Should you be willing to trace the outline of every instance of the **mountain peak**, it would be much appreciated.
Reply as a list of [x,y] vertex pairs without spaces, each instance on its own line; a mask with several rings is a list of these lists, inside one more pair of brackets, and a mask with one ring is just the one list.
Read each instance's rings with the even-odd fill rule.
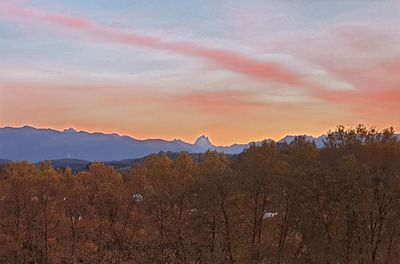
[[77,133],[77,131],[73,128],[67,128],[69,129],[65,129],[64,128],[63,133]]
[[[37,129],[31,126],[26,125],[22,127],[19,129],[32,130]],[[14,127],[9,127],[12,128]]]
[[208,137],[204,135],[201,135],[201,136],[197,138],[194,144],[194,145],[198,146],[207,147],[213,146],[212,145]]

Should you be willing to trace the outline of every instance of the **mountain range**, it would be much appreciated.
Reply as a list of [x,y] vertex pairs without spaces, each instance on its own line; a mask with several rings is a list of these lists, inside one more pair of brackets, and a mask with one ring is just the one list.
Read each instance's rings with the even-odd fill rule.
[[[16,128],[12,127],[8,127],[0,128],[0,160],[13,160],[15,161],[26,160],[30,162],[36,162],[44,160],[69,159],[77,159],[91,161],[111,161],[127,159],[135,159],[143,157],[150,154],[162,152],[178,152],[185,151],[191,153],[200,153],[210,150],[214,150],[228,154],[236,154],[242,152],[250,144],[235,144],[228,146],[219,146],[213,145],[208,137],[204,135],[200,136],[193,144],[177,139],[170,141],[159,139],[151,139],[141,140],[126,136],[121,136],[117,134],[91,133],[84,131],[77,131],[71,128],[60,131],[52,129],[44,129],[25,126]],[[324,146],[325,135],[316,138],[304,135],[305,139],[311,142],[315,142],[316,146],[320,148]],[[296,136],[286,136],[277,142],[290,144],[294,140]],[[272,141],[270,138],[262,141],[252,142],[256,144],[260,144],[264,141]]]

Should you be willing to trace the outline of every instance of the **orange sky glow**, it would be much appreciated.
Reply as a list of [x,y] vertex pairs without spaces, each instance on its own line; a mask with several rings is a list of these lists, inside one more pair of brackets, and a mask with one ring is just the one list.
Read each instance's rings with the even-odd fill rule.
[[172,8],[163,2],[155,7],[141,1],[134,4],[126,0],[119,4],[102,1],[97,5],[72,1],[67,4],[56,1],[0,1],[0,50],[3,54],[0,63],[0,126],[29,126],[62,130],[69,127],[92,132],[116,133],[140,139],[159,138],[170,140],[178,138],[192,143],[200,134],[207,134],[215,145],[227,145],[271,138],[277,140],[288,134],[305,134],[317,136],[338,125],[355,126],[360,123],[381,128],[391,126],[400,131],[400,6],[394,1],[381,2],[375,1],[328,1],[313,5],[281,1],[267,3],[255,0],[248,3],[212,2],[200,6],[198,1],[188,1],[188,5]]

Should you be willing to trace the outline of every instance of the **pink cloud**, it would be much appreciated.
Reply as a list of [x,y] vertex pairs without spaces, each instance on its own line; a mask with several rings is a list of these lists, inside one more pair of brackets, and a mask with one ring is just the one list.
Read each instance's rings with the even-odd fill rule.
[[321,30],[309,30],[277,40],[269,51],[279,50],[282,52],[319,66],[336,79],[341,80],[351,85],[353,89],[345,91],[323,89],[313,90],[312,96],[337,105],[337,107],[350,106],[356,114],[362,113],[365,117],[379,114],[382,119],[382,114],[392,114],[400,111],[400,58],[399,48],[400,38],[399,32],[394,30],[390,25],[395,25],[393,21],[380,24],[367,22],[360,23],[348,23],[331,25]]
[[209,112],[217,114],[232,115],[237,115],[244,112],[248,113],[252,111],[261,110],[270,106],[267,103],[257,102],[253,99],[258,95],[253,92],[237,91],[231,91],[202,91],[192,92],[181,95],[177,95],[173,98],[171,98],[171,103],[183,106],[183,107],[190,108],[198,109],[202,111]]
[[293,71],[286,69],[280,63],[257,60],[240,53],[220,49],[201,46],[193,43],[167,41],[161,38],[148,36],[132,32],[127,32],[104,26],[95,23],[87,19],[79,17],[56,14],[41,10],[17,6],[13,6],[3,10],[4,15],[10,19],[16,19],[20,21],[26,21],[39,23],[42,22],[73,30],[77,32],[82,33],[90,37],[106,41],[144,47],[154,49],[174,52],[182,55],[204,59],[213,63],[223,69],[243,74],[250,77],[272,81],[299,87],[306,89],[324,89],[323,85],[305,80],[303,76]]
[[[386,31],[360,26],[338,26],[330,28],[323,32],[316,32],[312,34],[297,35],[280,41],[272,52],[279,51],[318,65],[334,76],[349,83],[355,88],[351,91],[340,91],[327,89],[322,85],[316,82],[306,81],[303,75],[287,69],[279,63],[257,60],[240,53],[202,46],[195,43],[173,42],[132,32],[128,32],[100,25],[85,18],[55,14],[46,11],[13,6],[3,10],[4,15],[11,19],[16,19],[23,21],[43,22],[50,25],[55,25],[64,29],[70,29],[83,34],[89,37],[111,42],[143,47],[159,50],[169,51],[186,56],[199,58],[213,63],[223,69],[240,73],[253,78],[277,82],[308,89],[310,95],[328,102],[353,106],[358,111],[367,111],[375,106],[382,111],[386,108],[389,113],[400,110],[396,103],[400,100],[399,92],[400,82],[398,75],[400,71],[399,59],[387,60],[385,45],[398,41],[395,36],[388,35]],[[234,105],[244,108],[248,107],[247,97],[241,94],[211,94],[194,93],[189,95],[183,95],[180,100],[189,102],[205,110],[225,111],[227,109],[237,109]],[[212,98],[221,96],[230,100],[232,104],[226,103],[218,108]]]

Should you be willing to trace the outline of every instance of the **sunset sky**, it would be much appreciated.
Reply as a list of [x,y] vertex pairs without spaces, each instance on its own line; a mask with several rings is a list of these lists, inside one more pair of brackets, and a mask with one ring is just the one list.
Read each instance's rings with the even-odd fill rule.
[[213,143],[224,145],[268,138],[278,139],[287,134],[305,134],[318,135],[340,124],[354,126],[360,123],[381,128],[391,126],[400,131],[400,1],[355,0],[333,1],[197,0],[114,0],[38,0],[26,1],[0,0],[0,126],[33,126],[60,129],[71,127],[79,130],[113,132],[139,138],[182,139],[192,143],[199,134],[207,134]]

